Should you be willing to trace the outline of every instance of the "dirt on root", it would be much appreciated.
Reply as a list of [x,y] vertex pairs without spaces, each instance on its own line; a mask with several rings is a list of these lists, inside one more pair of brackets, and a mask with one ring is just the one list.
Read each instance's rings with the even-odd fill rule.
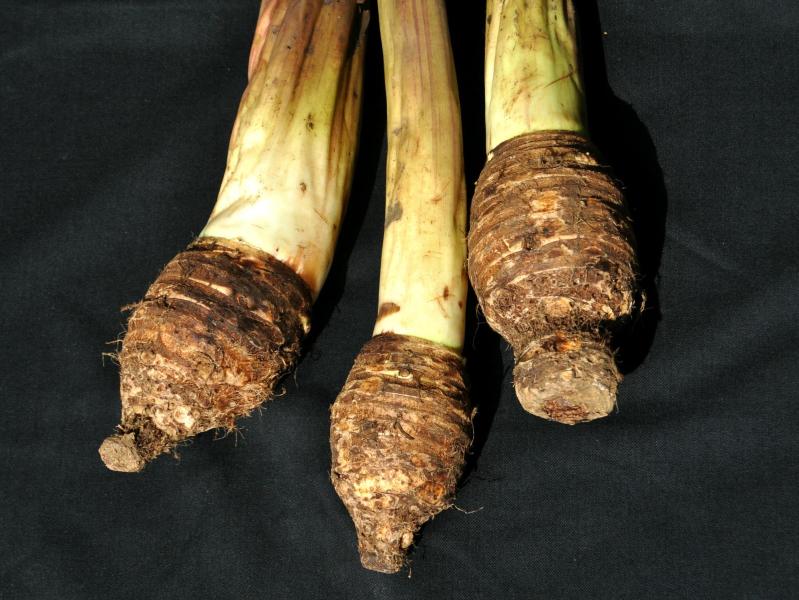
[[[499,145],[481,173],[472,203],[468,241],[470,278],[488,324],[511,344],[517,359],[531,351],[579,354],[573,343],[605,345],[613,332],[628,321],[635,310],[638,296],[635,244],[632,225],[621,188],[588,139],[574,132],[554,131],[522,135]],[[568,376],[563,379],[564,405],[544,394],[548,408],[540,406],[540,412],[562,422],[582,421],[580,403],[569,402]],[[599,386],[614,395],[619,374],[612,360],[613,351],[609,347],[603,352],[611,358],[612,374],[607,374],[608,361],[602,358],[595,370]],[[582,371],[585,378],[591,378],[590,365]]]
[[200,238],[169,262],[132,313],[119,357],[122,418],[117,434],[105,442],[101,454],[109,468],[122,471],[139,470],[148,461],[197,433],[216,428],[233,429],[236,420],[269,398],[278,379],[295,364],[310,323],[311,293],[296,273],[275,258],[245,244],[213,238]]
[[433,516],[450,506],[465,463],[465,456],[472,439],[472,414],[463,377],[463,360],[459,355],[437,344],[417,338],[392,334],[382,334],[367,342],[358,356],[343,388],[332,408],[331,423],[332,481],[355,524],[361,561],[366,568],[387,573],[399,571],[406,562],[406,555],[420,527]]

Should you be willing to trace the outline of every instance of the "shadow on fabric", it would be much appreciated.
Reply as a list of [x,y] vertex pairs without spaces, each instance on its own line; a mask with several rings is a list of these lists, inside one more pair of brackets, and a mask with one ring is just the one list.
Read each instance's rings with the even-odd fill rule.
[[648,130],[638,117],[632,106],[615,96],[608,81],[603,44],[603,34],[596,0],[574,0],[580,26],[582,68],[587,97],[589,126],[593,141],[610,164],[623,185],[633,221],[641,276],[640,282],[645,298],[644,310],[632,324],[618,335],[615,342],[618,347],[617,360],[623,374],[631,372],[643,362],[649,352],[661,314],[656,284],[663,248],[667,210],[666,188],[654,145]]
[[[332,265],[324,285],[313,307],[312,321],[313,326],[305,343],[306,350],[312,349],[320,332],[324,330],[344,293],[349,259],[358,238],[358,233],[362,228],[378,174],[385,174],[379,165],[386,155],[383,149],[386,125],[386,104],[384,84],[383,59],[376,11],[374,4],[371,13],[364,63],[364,71],[360,135],[351,190],[346,211],[344,215]],[[379,255],[375,266],[379,264]]]
[[[464,158],[467,198],[471,202],[476,182],[485,163],[485,110],[483,81],[485,25],[485,3],[448,0],[447,7],[454,57],[458,80],[464,143]],[[508,368],[503,363],[501,344],[505,344],[497,334],[485,323],[472,290],[470,289],[467,305],[467,316],[464,354],[466,361],[466,373],[470,389],[470,397],[477,410],[474,422],[474,437],[463,479],[464,483],[477,467],[477,462],[488,437],[501,396],[502,384]]]

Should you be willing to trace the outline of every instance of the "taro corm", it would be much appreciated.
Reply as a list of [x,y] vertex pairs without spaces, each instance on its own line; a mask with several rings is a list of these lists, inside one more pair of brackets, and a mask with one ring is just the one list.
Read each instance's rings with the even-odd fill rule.
[[621,379],[610,342],[611,334],[634,313],[637,298],[636,265],[632,227],[621,189],[587,137],[583,85],[579,68],[575,17],[572,0],[488,0],[485,66],[486,127],[488,159],[478,181],[472,205],[468,243],[470,277],[487,322],[513,346],[516,362],[514,373],[516,394],[524,409],[538,416],[569,424],[605,417],[615,406],[617,387]]
[[233,428],[237,418],[247,414],[271,396],[276,381],[294,365],[310,325],[310,309],[323,284],[330,265],[351,180],[358,133],[365,29],[369,17],[358,0],[263,0],[249,63],[249,82],[242,99],[231,137],[227,165],[217,202],[201,236],[169,262],[132,313],[119,356],[122,417],[117,434],[105,439],[99,453],[111,470],[133,472],[141,470],[148,461],[198,433],[215,428]]
[[465,191],[459,102],[445,9],[443,0],[379,0],[378,9],[384,58],[388,114],[388,143],[385,217],[377,317],[373,338],[364,345],[331,411],[332,482],[355,523],[362,564],[369,569],[390,573],[401,569],[419,526],[450,505],[472,436],[472,415],[464,382],[462,355],[467,287],[465,268]]

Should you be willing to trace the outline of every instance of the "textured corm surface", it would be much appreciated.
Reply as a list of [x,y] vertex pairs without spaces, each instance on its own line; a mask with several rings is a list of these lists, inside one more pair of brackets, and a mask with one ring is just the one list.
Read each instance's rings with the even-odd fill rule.
[[472,415],[463,378],[463,360],[459,355],[440,345],[418,338],[387,333],[372,338],[362,349],[342,390],[332,408],[331,424],[332,480],[338,494],[346,506],[355,524],[362,564],[369,569],[390,573],[401,570],[417,530],[430,518],[450,506],[472,437]]
[[517,362],[514,374],[517,396],[527,412],[569,424],[605,416],[612,410],[620,377],[608,338],[631,315],[636,304],[636,262],[631,224],[621,188],[586,137],[572,132],[554,131],[528,134],[508,140],[495,148],[479,179],[472,204],[469,239],[469,274],[487,322],[512,345]]
[[238,242],[202,237],[169,262],[132,313],[119,357],[122,416],[117,435],[107,438],[99,451],[108,468],[121,471],[139,471],[149,460],[195,434],[214,428],[233,428],[236,418],[247,414],[269,397],[278,378],[294,365],[299,353],[301,341],[310,327],[311,295],[303,281],[290,269],[264,252]]

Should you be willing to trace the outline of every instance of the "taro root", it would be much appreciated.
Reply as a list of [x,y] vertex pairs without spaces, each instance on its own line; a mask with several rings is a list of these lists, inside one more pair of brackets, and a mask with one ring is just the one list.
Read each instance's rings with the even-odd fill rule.
[[487,323],[510,343],[515,354],[514,384],[521,406],[532,414],[571,425],[608,415],[615,406],[620,374],[615,361],[611,337],[634,313],[638,298],[634,233],[620,186],[587,137],[583,86],[579,69],[575,15],[571,0],[488,0],[485,83],[488,160],[478,180],[472,204],[468,242],[470,278]]
[[472,414],[463,377],[462,355],[467,287],[465,268],[465,194],[459,102],[443,0],[379,0],[378,6],[385,67],[388,115],[388,141],[386,201],[377,319],[373,338],[364,345],[331,411],[332,482],[354,521],[362,564],[369,569],[392,574],[401,569],[420,526],[451,504],[472,438]]
[[170,261],[132,312],[119,356],[122,414],[117,433],[104,440],[99,452],[108,469],[129,472],[139,471],[150,460],[200,432],[217,428],[233,429],[236,420],[269,399],[277,380],[295,365],[303,339],[310,329],[310,311],[329,269],[351,181],[358,134],[364,43],[368,14],[358,0],[265,0],[262,4],[249,62],[249,83],[243,95],[231,137],[227,165],[218,199],[208,222],[196,241]]

